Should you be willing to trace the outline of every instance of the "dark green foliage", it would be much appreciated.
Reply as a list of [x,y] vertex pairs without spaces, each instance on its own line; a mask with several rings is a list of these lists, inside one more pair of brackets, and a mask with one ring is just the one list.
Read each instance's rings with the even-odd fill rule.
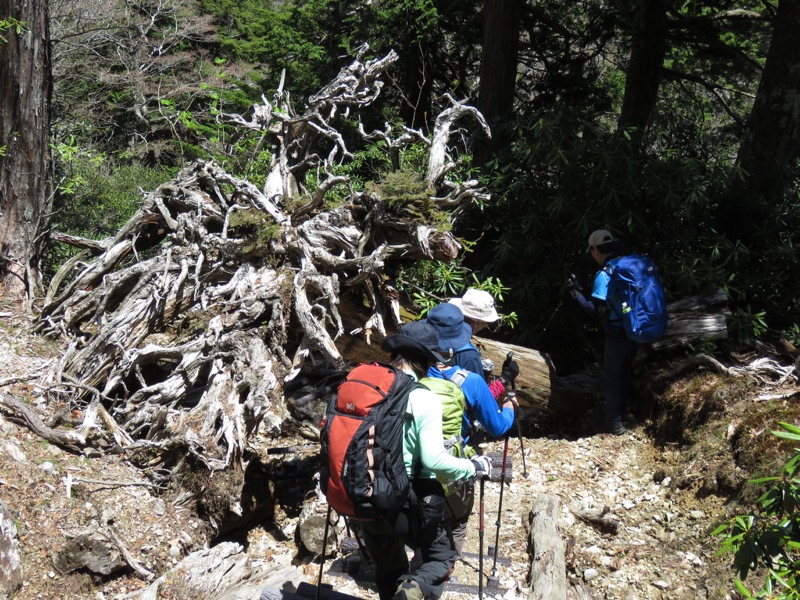
[[268,87],[275,90],[284,68],[293,93],[301,99],[314,92],[335,73],[350,51],[347,42],[333,33],[351,18],[345,6],[328,0],[314,0],[294,2],[265,2],[261,0],[201,0],[200,8],[216,17],[221,54],[232,60],[259,64]]
[[[80,237],[99,240],[116,235],[119,229],[140,207],[143,192],[151,191],[169,179],[171,172],[137,165],[115,164],[100,157],[92,157],[76,151],[72,154],[68,150],[73,147],[63,145],[58,148],[60,159],[59,163],[61,176],[54,207],[55,211],[51,223],[53,230]],[[50,275],[68,258],[76,253],[73,249],[60,245],[53,245],[47,260],[47,270]]]
[[[734,554],[733,567],[743,581],[756,569],[768,569],[762,588],[754,596],[742,582],[737,582],[737,589],[747,598],[771,598],[783,600],[800,597],[800,477],[800,450],[795,449],[795,454],[785,465],[781,474],[752,480],[754,484],[768,484],[765,491],[757,502],[757,510],[745,515],[738,515],[714,530],[711,535],[724,535],[720,551]],[[777,437],[796,442],[800,440],[800,428],[788,423],[779,423],[781,430],[772,432]]]
[[[547,351],[557,344],[573,355],[588,347],[582,327],[561,289],[568,273],[576,272],[587,285],[596,267],[584,253],[586,236],[596,227],[609,227],[634,248],[655,258],[671,299],[723,285],[734,300],[732,334],[743,341],[768,325],[789,331],[800,319],[795,283],[800,277],[800,261],[795,260],[800,222],[796,185],[784,193],[751,199],[763,218],[747,225],[756,231],[749,241],[723,235],[726,191],[734,178],[733,165],[765,57],[775,3],[755,0],[668,3],[667,54],[654,115],[645,132],[616,132],[624,91],[635,2],[576,3],[559,0],[526,2],[522,13],[515,117],[493,126],[498,137],[510,140],[481,173],[494,197],[486,206],[473,206],[452,225],[461,239],[480,240],[456,271],[466,277],[499,278],[510,287],[504,304],[521,315],[516,340]],[[285,70],[285,85],[297,108],[352,59],[355,49],[368,41],[372,57],[394,48],[400,56],[377,103],[358,116],[366,131],[393,122],[428,131],[446,92],[458,98],[478,96],[482,1],[398,0],[347,3],[337,0],[260,1],[200,0],[201,16],[193,13],[197,5],[178,2],[149,28],[140,27],[148,15],[116,8],[105,17],[112,33],[83,60],[57,70],[56,121],[60,132],[70,132],[79,148],[104,155],[133,170],[179,166],[196,157],[213,157],[233,173],[262,186],[271,160],[270,149],[259,146],[259,136],[225,124],[223,113],[243,113],[264,94],[270,100]],[[394,178],[410,184],[424,171],[425,147],[402,153],[399,177],[382,145],[362,141],[352,116],[337,123],[355,159],[339,166],[336,173],[348,175],[353,190],[376,189],[427,219],[436,214],[441,228],[451,222],[421,201],[427,190],[391,190]],[[103,236],[119,221],[114,207],[106,217],[90,216],[96,192],[76,191],[59,215],[57,225],[84,236],[87,223]],[[447,175],[452,179],[476,176],[467,169],[472,131],[464,131],[464,146],[452,149],[459,168]],[[336,203],[350,192],[346,185],[330,191],[326,201]],[[306,173],[304,184],[313,192],[316,173]],[[629,142],[642,134],[642,147]]]
[[[542,118],[517,123],[513,130],[514,143],[491,164],[490,183],[496,202],[485,210],[490,225],[484,232],[491,258],[482,252],[486,272],[496,272],[512,288],[511,299],[521,316],[525,331],[540,332],[553,310],[563,298],[561,286],[572,271],[588,286],[597,267],[585,253],[587,234],[599,227],[609,228],[626,241],[629,249],[647,252],[656,260],[672,298],[712,285],[724,285],[726,276],[722,266],[727,258],[707,248],[716,238],[705,225],[710,195],[723,177],[721,169],[699,161],[678,148],[650,155],[631,153],[629,139],[584,120],[571,112],[555,112]],[[526,339],[537,344],[542,339]]]

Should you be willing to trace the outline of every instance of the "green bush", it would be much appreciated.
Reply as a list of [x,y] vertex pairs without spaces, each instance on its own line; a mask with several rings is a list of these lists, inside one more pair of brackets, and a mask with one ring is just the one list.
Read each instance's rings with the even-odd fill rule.
[[[711,534],[724,536],[719,553],[734,554],[733,566],[740,580],[736,582],[737,590],[746,598],[767,598],[777,600],[800,599],[800,476],[800,449],[795,449],[795,454],[786,464],[781,475],[750,480],[754,484],[770,484],[757,502],[757,509],[745,515],[738,515],[716,528]],[[796,442],[800,441],[800,428],[781,421],[782,431],[772,431],[777,437]],[[753,592],[744,583],[749,574],[758,569],[766,569],[765,580],[760,590]]]

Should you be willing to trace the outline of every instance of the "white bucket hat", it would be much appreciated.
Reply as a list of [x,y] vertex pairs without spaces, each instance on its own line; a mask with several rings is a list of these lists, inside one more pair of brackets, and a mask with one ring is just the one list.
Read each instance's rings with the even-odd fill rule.
[[488,292],[474,288],[469,288],[461,298],[453,298],[448,301],[459,307],[466,318],[487,323],[491,323],[496,321],[500,318],[495,309],[494,300]]

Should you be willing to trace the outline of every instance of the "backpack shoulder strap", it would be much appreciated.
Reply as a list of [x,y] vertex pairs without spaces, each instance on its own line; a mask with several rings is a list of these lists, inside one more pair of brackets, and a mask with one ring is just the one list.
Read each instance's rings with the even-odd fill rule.
[[449,377],[445,374],[445,378],[451,381],[456,384],[461,389],[470,372],[460,367],[453,373],[453,375]]

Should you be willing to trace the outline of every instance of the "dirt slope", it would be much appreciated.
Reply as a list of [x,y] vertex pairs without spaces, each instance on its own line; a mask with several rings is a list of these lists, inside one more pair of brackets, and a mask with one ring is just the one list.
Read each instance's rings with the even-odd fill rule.
[[[521,443],[512,437],[510,451],[516,476],[504,493],[500,533],[498,574],[505,599],[527,598],[529,512],[534,495],[546,492],[560,498],[559,530],[567,543],[568,574],[593,598],[646,599],[734,598],[729,559],[716,557],[717,542],[707,535],[720,518],[730,513],[726,497],[710,493],[704,471],[710,464],[691,452],[696,446],[669,443],[656,446],[648,434],[647,423],[640,423],[622,437],[603,435],[580,436],[556,429],[542,430],[523,439],[528,478],[522,476]],[[161,575],[187,554],[208,544],[205,523],[182,495],[156,491],[120,456],[91,457],[71,455],[43,442],[17,422],[0,417],[0,498],[16,517],[26,583],[16,597],[22,600],[48,598],[101,599],[126,598],[146,585],[148,573]],[[280,474],[267,484],[275,500],[259,524],[239,533],[250,557],[277,566],[294,562],[310,583],[316,581],[317,565],[293,543],[300,502],[312,485],[309,477],[280,456],[266,457],[266,447],[308,442],[298,439],[272,440],[254,439],[254,448],[268,465],[284,460]],[[27,323],[11,306],[1,305],[0,316],[0,391],[23,397],[34,407],[42,399],[34,380],[16,380],[46,367],[58,350],[51,342],[28,336]],[[108,577],[68,571],[58,557],[71,538],[88,531],[101,533],[125,550],[139,569],[125,568]],[[342,575],[342,562],[332,558],[326,562],[326,578],[336,589],[365,598],[378,598],[369,583]],[[622,523],[617,534],[605,533],[575,516],[572,510],[605,508]],[[483,546],[494,545],[500,484],[487,482],[485,494],[486,524]],[[469,554],[457,567],[454,575],[459,584],[477,584],[477,558]],[[477,554],[479,542],[478,517],[473,515],[468,551]],[[444,598],[457,599],[475,596],[457,592],[451,585]],[[502,452],[502,441],[487,443],[486,451]],[[487,558],[483,568],[490,572],[493,563]],[[314,464],[312,452],[305,464]]]

